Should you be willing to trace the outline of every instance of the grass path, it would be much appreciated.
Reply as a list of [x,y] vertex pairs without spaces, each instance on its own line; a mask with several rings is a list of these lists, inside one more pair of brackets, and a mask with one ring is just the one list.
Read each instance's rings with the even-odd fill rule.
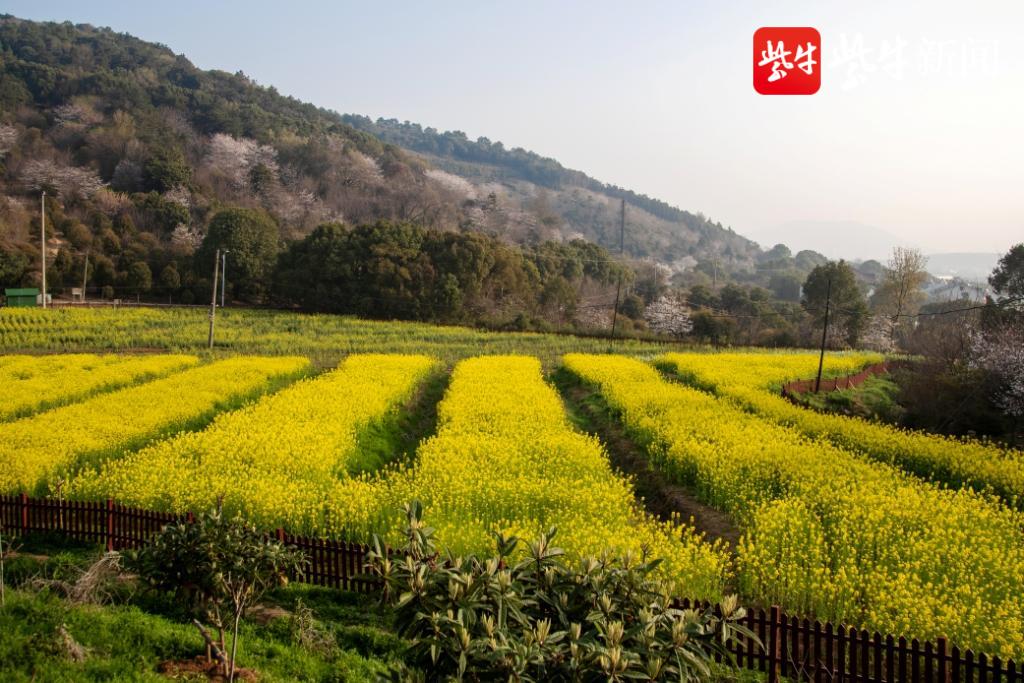
[[697,531],[704,534],[708,541],[723,540],[733,553],[741,534],[728,515],[701,502],[689,488],[670,482],[652,467],[644,450],[629,437],[621,423],[612,413],[598,391],[581,383],[568,372],[561,370],[552,375],[552,380],[561,394],[567,410],[574,424],[582,431],[598,437],[605,446],[613,467],[632,478],[636,495],[648,512],[663,520],[668,520],[675,513],[690,521]]

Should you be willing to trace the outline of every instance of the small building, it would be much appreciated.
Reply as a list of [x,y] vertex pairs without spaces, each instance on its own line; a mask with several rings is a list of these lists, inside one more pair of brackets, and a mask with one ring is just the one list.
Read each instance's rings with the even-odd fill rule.
[[4,292],[7,307],[33,307],[39,305],[41,302],[39,289],[34,288],[6,288]]

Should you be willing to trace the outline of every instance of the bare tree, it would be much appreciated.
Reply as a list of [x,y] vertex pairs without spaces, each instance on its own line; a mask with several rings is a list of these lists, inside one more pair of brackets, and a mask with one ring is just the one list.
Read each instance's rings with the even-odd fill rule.
[[925,298],[922,288],[928,277],[926,269],[927,259],[918,249],[895,247],[887,265],[883,281],[874,297],[877,309],[892,320],[890,336],[895,341],[901,318],[916,313]]

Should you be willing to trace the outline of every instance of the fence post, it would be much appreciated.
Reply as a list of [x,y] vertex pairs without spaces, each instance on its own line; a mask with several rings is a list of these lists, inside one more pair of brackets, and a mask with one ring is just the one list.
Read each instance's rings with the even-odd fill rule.
[[275,531],[275,536],[278,541],[283,544],[285,541],[285,533],[283,528],[279,527]]
[[21,492],[20,497],[20,530],[23,537],[28,533],[28,498],[26,492]]
[[945,636],[940,636],[937,640],[937,645],[939,665],[938,670],[938,681],[941,683],[948,683],[949,679],[949,669],[947,663],[947,642]]
[[109,552],[114,550],[114,502],[112,498],[106,498],[106,549]]
[[779,606],[773,605],[770,610],[769,638],[768,636],[767,650],[769,655],[768,680],[769,683],[778,683],[780,678],[781,650],[780,636],[779,632],[781,621],[781,612]]

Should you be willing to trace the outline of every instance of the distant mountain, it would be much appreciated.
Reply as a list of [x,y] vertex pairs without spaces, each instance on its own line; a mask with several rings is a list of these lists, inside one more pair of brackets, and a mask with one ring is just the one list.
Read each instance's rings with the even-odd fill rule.
[[833,259],[886,261],[895,246],[913,246],[892,233],[877,227],[853,221],[792,221],[755,233],[751,236],[766,248],[781,242],[795,249],[810,249]]
[[979,281],[984,282],[994,269],[1001,255],[997,253],[941,253],[928,255],[928,271],[933,275],[939,277],[956,277],[970,281]]

